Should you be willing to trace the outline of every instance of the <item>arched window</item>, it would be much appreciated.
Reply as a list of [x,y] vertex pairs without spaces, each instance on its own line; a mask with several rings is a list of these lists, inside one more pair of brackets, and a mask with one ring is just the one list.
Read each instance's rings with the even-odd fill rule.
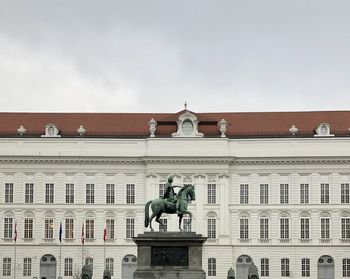
[[350,214],[348,212],[344,212],[342,213],[341,214],[341,239],[346,240],[350,239]]
[[310,239],[310,217],[308,213],[304,212],[300,214],[300,238],[306,240]]
[[264,240],[269,239],[269,215],[266,213],[264,213],[260,215],[260,239]]
[[249,215],[247,213],[243,213],[239,215],[240,229],[240,233],[239,237],[241,240],[248,239],[249,239]]
[[216,258],[208,258],[208,276],[216,276]]
[[329,239],[330,237],[330,214],[328,212],[324,212],[320,214],[320,227],[321,239]]
[[290,226],[289,221],[290,223],[290,217],[288,213],[286,212],[284,212],[280,214],[280,239],[283,240],[288,240],[290,236],[289,232],[290,230]]

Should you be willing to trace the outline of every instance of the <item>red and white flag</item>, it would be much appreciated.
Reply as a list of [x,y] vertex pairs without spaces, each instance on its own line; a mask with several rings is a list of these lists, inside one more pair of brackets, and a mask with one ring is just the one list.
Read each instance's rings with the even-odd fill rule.
[[16,243],[17,237],[17,222],[15,222],[14,231],[14,237],[13,238]]
[[107,235],[106,229],[106,225],[105,223],[104,230],[103,240],[106,241],[106,233]]
[[84,240],[85,242],[84,237],[84,222],[82,225],[81,241],[83,245],[84,244]]

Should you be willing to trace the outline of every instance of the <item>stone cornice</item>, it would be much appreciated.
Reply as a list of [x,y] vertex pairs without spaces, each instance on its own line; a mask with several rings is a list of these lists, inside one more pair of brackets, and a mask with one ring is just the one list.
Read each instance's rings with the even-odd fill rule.
[[340,157],[316,157],[300,158],[295,157],[291,158],[263,158],[265,159],[257,158],[252,158],[238,159],[232,160],[232,165],[318,165],[323,164],[321,165],[332,164],[330,165],[339,164],[350,164],[350,157],[338,158]]

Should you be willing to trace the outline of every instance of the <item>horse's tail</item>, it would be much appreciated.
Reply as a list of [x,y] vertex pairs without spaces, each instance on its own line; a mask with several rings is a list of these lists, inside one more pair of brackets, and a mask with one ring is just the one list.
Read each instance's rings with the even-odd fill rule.
[[149,207],[152,202],[152,200],[151,200],[147,202],[145,206],[145,227],[147,228],[149,224]]

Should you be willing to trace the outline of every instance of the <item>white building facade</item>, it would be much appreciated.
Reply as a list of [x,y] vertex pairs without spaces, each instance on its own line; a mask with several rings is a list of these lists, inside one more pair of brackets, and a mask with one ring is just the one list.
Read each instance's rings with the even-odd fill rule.
[[[326,279],[350,277],[350,209],[349,205],[350,155],[350,137],[331,134],[332,126],[326,123],[327,119],[318,122],[313,136],[298,136],[298,131],[286,126],[287,136],[235,137],[228,134],[228,126],[218,118],[217,136],[206,137],[205,126],[202,131],[196,114],[188,111],[183,111],[176,115],[177,122],[172,133],[167,135],[167,131],[157,134],[160,124],[155,121],[149,124],[149,135],[145,137],[126,136],[88,137],[78,132],[79,136],[64,136],[55,125],[55,119],[47,122],[48,126],[43,127],[42,137],[28,135],[29,131],[0,138],[0,226],[1,230],[0,249],[0,278],[72,278],[81,270],[82,262],[87,259],[93,262],[95,278],[102,277],[105,265],[113,270],[113,278],[131,278],[137,260],[136,247],[131,238],[150,229],[144,227],[144,206],[147,201],[161,196],[167,176],[174,175],[174,185],[195,184],[196,200],[188,206],[194,217],[191,225],[184,219],[184,228],[209,237],[204,247],[203,266],[208,278],[226,278],[228,269],[232,266],[236,272],[236,278],[246,278],[247,267],[252,260],[259,269],[260,278],[303,278]],[[177,216],[163,215],[168,231],[176,231],[178,224]],[[164,126],[171,120],[166,119]],[[62,232],[60,241],[60,225]]]

